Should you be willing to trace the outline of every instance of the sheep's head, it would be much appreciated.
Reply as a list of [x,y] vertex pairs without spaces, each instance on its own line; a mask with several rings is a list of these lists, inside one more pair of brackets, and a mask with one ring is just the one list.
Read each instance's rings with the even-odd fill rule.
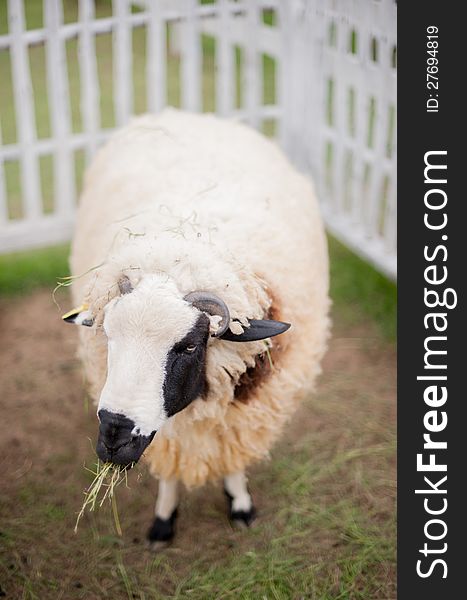
[[[270,320],[252,320],[242,334],[236,335],[228,328],[231,323],[228,307],[218,296],[207,292],[195,291],[183,296],[171,279],[158,275],[145,275],[134,288],[127,277],[123,276],[118,283],[121,294],[107,303],[102,327],[107,337],[108,347],[107,379],[101,393],[97,412],[100,423],[96,452],[102,460],[127,465],[137,461],[165,421],[188,406],[192,401],[206,394],[208,386],[206,375],[206,360],[209,337],[236,342],[245,342],[268,338],[288,330],[288,324]],[[87,310],[65,314],[65,321],[92,326],[92,317]]]

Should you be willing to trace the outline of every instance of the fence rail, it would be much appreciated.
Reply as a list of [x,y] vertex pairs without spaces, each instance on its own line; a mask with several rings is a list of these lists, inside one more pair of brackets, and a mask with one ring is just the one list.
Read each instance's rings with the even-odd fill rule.
[[0,72],[3,84],[0,93],[0,253],[66,241],[70,238],[83,169],[103,141],[135,113],[158,110],[169,104],[196,111],[213,111],[245,121],[276,138],[299,168],[313,176],[321,200],[324,217],[331,232],[389,276],[396,276],[396,162],[395,116],[396,106],[396,3],[392,0],[219,0],[202,4],[197,0],[113,0],[110,6],[90,0],[79,0],[76,12],[60,0],[43,0],[41,18],[30,8],[40,1],[7,0],[7,31],[0,30]]

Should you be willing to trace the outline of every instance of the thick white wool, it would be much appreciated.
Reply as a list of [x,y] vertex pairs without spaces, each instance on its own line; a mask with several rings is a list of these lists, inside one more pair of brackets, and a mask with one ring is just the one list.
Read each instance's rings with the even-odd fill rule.
[[244,125],[205,115],[193,115],[169,109],[157,116],[140,116],[102,147],[87,174],[81,200],[71,258],[72,273],[77,276],[93,270],[74,281],[73,292],[76,304],[88,302],[97,324],[93,329],[82,328],[80,350],[93,396],[97,402],[106,379],[107,342],[102,329],[103,309],[118,293],[117,281],[124,272],[136,287],[143,275],[159,275],[178,290],[181,296],[198,289],[216,293],[228,304],[232,319],[262,318],[271,307],[275,318],[293,323],[290,331],[272,340],[273,371],[264,375],[243,399],[234,398],[234,386],[265,349],[265,342],[235,343],[211,339],[208,351],[209,396],[204,400],[199,399],[165,423],[156,435],[145,456],[154,475],[180,478],[188,485],[199,485],[210,479],[244,469],[253,460],[264,457],[302,397],[313,387],[328,334],[328,269],[326,239],[311,183],[294,169],[274,144]]

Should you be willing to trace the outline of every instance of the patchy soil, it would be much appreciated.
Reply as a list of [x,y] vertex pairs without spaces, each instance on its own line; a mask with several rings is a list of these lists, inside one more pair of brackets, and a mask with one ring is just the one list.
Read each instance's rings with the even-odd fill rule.
[[117,536],[109,507],[83,519],[77,535],[72,530],[89,477],[82,464],[92,465],[97,424],[94,407],[88,404],[79,363],[75,357],[76,330],[63,324],[48,291],[38,291],[29,296],[0,302],[2,341],[0,348],[1,415],[0,426],[0,597],[17,598],[228,598],[360,598],[369,600],[395,598],[395,349],[383,341],[371,323],[355,329],[336,322],[317,393],[297,414],[270,461],[252,468],[249,481],[260,515],[256,528],[246,532],[232,531],[226,517],[226,505],[219,485],[183,494],[176,543],[162,555],[154,556],[144,548],[144,535],[152,517],[157,484],[142,467],[140,477],[132,473],[129,478],[130,489],[119,488],[117,495],[123,538]]

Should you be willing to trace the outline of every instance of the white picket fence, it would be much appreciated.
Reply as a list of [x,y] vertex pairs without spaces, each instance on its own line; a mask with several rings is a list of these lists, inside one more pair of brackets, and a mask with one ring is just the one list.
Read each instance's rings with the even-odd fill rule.
[[221,0],[201,3],[197,0],[115,0],[110,4],[101,0],[78,0],[76,14],[65,14],[61,0],[43,0],[42,25],[28,26],[28,11],[37,0],[7,0],[8,29],[0,34],[0,174],[0,253],[58,243],[70,239],[79,188],[78,176],[97,148],[114,129],[124,125],[135,112],[158,111],[170,102],[192,111],[209,110],[243,120],[275,136],[297,166],[314,177],[327,226],[334,235],[393,279],[396,275],[396,1],[390,0]]

